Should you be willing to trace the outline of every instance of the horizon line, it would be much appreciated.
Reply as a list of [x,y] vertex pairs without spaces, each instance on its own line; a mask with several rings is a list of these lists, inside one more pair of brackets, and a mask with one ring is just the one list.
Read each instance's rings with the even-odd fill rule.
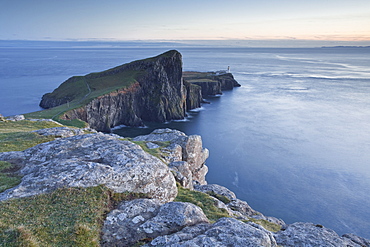
[[[244,48],[252,47],[253,48],[298,48],[313,48],[342,46],[363,47],[370,46],[370,40],[326,40],[304,39],[145,39],[127,40],[111,39],[107,38],[101,39],[94,38],[92,39],[0,39],[0,42],[51,42],[49,43],[58,42],[66,42],[64,43],[73,42],[77,43],[80,42],[87,42],[92,43],[96,42],[115,43],[134,43],[143,44],[148,43],[162,45],[173,43],[177,43],[183,46],[206,46],[223,47],[228,46]],[[207,44],[207,42],[211,42],[211,44]]]

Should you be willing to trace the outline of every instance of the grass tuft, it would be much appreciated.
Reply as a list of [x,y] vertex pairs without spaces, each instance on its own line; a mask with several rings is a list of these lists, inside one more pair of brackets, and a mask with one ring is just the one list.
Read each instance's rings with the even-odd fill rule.
[[106,213],[113,209],[120,202],[116,200],[130,200],[145,197],[143,194],[127,193],[116,193],[103,186],[86,188],[68,188],[58,189],[49,194],[43,194],[31,197],[7,200],[0,203],[0,246],[99,246],[101,230]]
[[211,196],[216,198],[226,204],[230,203],[231,201],[228,197],[218,194],[212,191],[210,191],[206,193],[209,194]]
[[21,176],[17,175],[16,173],[20,167],[18,167],[15,165],[4,161],[0,161],[0,193],[19,184],[21,181]]
[[132,141],[131,139],[127,139],[134,143],[138,145],[146,152],[158,158],[163,161],[163,156],[166,155],[161,152],[161,148],[164,148],[170,145],[170,143],[169,141],[165,142],[161,142],[157,141],[151,142],[156,144],[160,147],[152,149],[150,149],[148,148],[146,144],[148,142],[144,141]]
[[211,222],[214,222],[223,217],[229,217],[229,216],[226,210],[216,207],[214,199],[209,195],[205,193],[197,191],[190,190],[184,188],[178,184],[178,194],[176,198],[175,197],[175,201],[184,202],[189,202],[194,204],[200,207]]
[[12,133],[0,133],[0,152],[18,151],[22,151],[38,144],[51,141],[55,139],[53,136],[43,136],[36,133],[26,132],[16,132]]
[[267,230],[273,232],[277,232],[281,230],[281,226],[277,224],[273,223],[263,219],[259,219],[249,218],[249,220],[243,222],[253,222],[262,226],[263,227]]

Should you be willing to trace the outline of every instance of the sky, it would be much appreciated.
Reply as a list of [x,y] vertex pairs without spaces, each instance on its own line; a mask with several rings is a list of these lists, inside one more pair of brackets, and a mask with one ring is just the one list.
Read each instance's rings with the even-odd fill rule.
[[370,0],[223,0],[182,0],[57,0],[0,0],[0,40],[110,40],[114,41],[129,40],[265,40],[273,40],[300,41],[304,40],[325,41],[350,41],[356,43],[370,45]]

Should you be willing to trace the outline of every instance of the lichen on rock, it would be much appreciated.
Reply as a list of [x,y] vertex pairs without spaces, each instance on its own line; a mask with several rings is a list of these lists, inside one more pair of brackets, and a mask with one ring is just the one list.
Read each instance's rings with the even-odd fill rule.
[[157,158],[143,151],[141,147],[129,141],[122,141],[117,136],[98,133],[93,134],[79,135],[55,140],[51,142],[40,144],[34,147],[21,152],[0,153],[0,160],[15,160],[24,167],[19,172],[23,176],[22,181],[19,185],[0,194],[0,200],[29,196],[49,192],[62,187],[89,187],[99,185],[104,185],[112,189],[116,192],[134,192],[147,194],[149,197],[156,198],[163,202],[171,201],[176,197],[177,191],[175,180],[170,170],[167,165]]

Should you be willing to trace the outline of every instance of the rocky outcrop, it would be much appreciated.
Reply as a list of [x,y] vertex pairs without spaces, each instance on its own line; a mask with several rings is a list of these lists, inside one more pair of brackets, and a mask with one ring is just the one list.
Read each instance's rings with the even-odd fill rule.
[[10,116],[6,118],[6,120],[13,121],[20,121],[25,120],[25,119],[24,115],[13,115],[15,116]]
[[[100,131],[109,131],[112,127],[120,125],[137,126],[142,126],[144,121],[163,122],[185,118],[187,110],[199,107],[202,100],[200,90],[197,86],[186,83],[184,84],[182,76],[182,57],[179,52],[172,50],[153,58],[136,61],[109,70],[104,72],[90,74],[83,77],[85,83],[90,86],[91,93],[85,95],[81,100],[88,98],[92,95],[98,93],[94,86],[90,85],[97,81],[112,80],[111,78],[121,78],[123,87],[107,93],[106,90],[101,90],[100,94],[90,100],[81,107],[75,108],[65,113],[62,117],[64,119],[71,119],[78,118],[88,123],[90,127]],[[61,97],[62,94],[70,95],[60,89],[56,89],[53,93],[45,94],[40,102],[40,106],[44,108],[51,108],[75,100],[72,96]],[[73,77],[65,82],[65,84],[71,84],[76,83],[76,79],[82,81],[81,77]],[[134,82],[128,85],[124,86],[126,80],[134,80]],[[131,73],[134,77],[126,76]]]
[[145,240],[150,239],[180,231],[185,227],[209,222],[201,209],[193,204],[181,202],[171,202],[161,205],[156,201],[145,199],[139,199],[128,202],[125,202],[118,206],[118,208],[109,213],[104,223],[102,241],[102,246],[131,246],[141,240]]
[[[37,134],[45,136],[53,136],[57,138],[62,138],[69,137],[77,135],[81,135],[85,134],[85,130],[81,129],[64,127],[55,127],[53,128],[43,129],[32,131],[31,132],[37,133]],[[91,132],[95,130],[90,129],[86,129],[86,131],[90,131]]]
[[[166,154],[163,158],[168,162],[170,167],[174,167],[173,168],[175,172],[179,172],[183,170],[182,176],[187,177],[188,172],[187,169],[189,169],[192,175],[192,180],[196,183],[202,184],[206,184],[205,176],[208,171],[208,167],[204,164],[209,155],[209,150],[202,147],[202,141],[200,135],[195,135],[187,136],[183,133],[179,131],[175,130],[167,129],[157,129],[159,130],[154,130],[151,134],[137,137],[132,140],[136,141],[169,142],[171,144],[166,147],[161,149],[162,152]],[[188,163],[188,166],[183,164],[181,169],[178,163],[171,164],[174,162],[178,162],[183,161]],[[182,183],[181,178],[179,183]],[[189,183],[188,181],[183,183]]]
[[317,225],[310,223],[306,223],[298,222],[290,225],[284,230],[277,233],[275,236],[277,243],[280,245],[288,247],[303,246],[330,246],[337,247],[335,246],[357,247],[364,246],[356,243],[348,238],[343,237],[339,237],[337,233],[330,229],[326,228],[321,225]]
[[23,176],[22,181],[19,185],[0,194],[0,200],[29,196],[49,192],[62,187],[90,187],[100,185],[104,185],[117,192],[130,192],[143,193],[152,198],[156,198],[164,203],[173,200],[177,194],[177,190],[175,180],[167,165],[157,158],[150,155],[142,150],[141,147],[131,142],[120,140],[119,136],[108,135],[100,133],[93,134],[79,135],[55,140],[51,142],[40,144],[34,147],[21,152],[0,153],[0,160],[15,162],[22,167],[18,173]]
[[184,80],[184,84],[186,89],[186,109],[189,110],[199,108],[201,107],[201,103],[203,102],[202,92],[202,88],[199,86],[188,82]]
[[187,82],[201,87],[201,92],[203,97],[217,95],[222,94],[222,91],[226,90],[230,90],[236,87],[242,86],[236,81],[231,73],[225,73],[227,72],[222,73],[208,72],[196,72],[190,71],[192,72],[183,72],[184,80]]
[[[111,71],[109,75],[113,73],[120,73],[123,71],[141,71],[140,75],[135,78],[136,82],[128,87],[95,98],[84,106],[73,110],[65,114],[64,118],[69,119],[74,118],[78,118],[88,123],[90,127],[102,131],[110,131],[111,128],[118,125],[138,126],[142,126],[144,121],[164,122],[176,119],[183,119],[186,115],[186,88],[183,83],[182,76],[182,58],[180,53],[176,51],[170,51],[157,57],[133,62],[115,71]],[[96,76],[92,74],[87,76],[89,78]],[[99,74],[98,76],[102,77],[106,74]]]
[[238,220],[230,218],[222,218],[213,224],[200,224],[193,227],[186,227],[181,231],[174,234],[157,237],[145,246],[220,246],[263,246],[270,247],[277,246],[276,242],[271,232],[268,231],[256,224],[250,223],[244,223]]
[[216,80],[220,82],[221,86],[221,90],[230,90],[234,88],[235,87],[240,87],[241,85],[236,81],[231,73],[224,73],[226,74],[222,74],[215,77]]
[[[118,192],[134,192],[147,194],[149,197],[156,198],[161,201],[172,201],[177,193],[175,178],[181,184],[188,188],[192,189],[194,184],[205,184],[205,176],[208,169],[204,162],[208,157],[208,150],[203,148],[200,136],[188,136],[178,130],[164,129],[155,130],[149,135],[137,137],[133,141],[146,141],[148,148],[159,148],[162,155],[161,160],[143,151],[141,147],[129,141],[122,140],[122,137],[112,134],[95,133],[89,134],[84,133],[95,131],[90,129],[79,129],[64,127],[57,127],[32,131],[40,135],[53,136],[58,139],[54,141],[41,144],[21,152],[14,152],[0,153],[0,160],[15,162],[20,168],[19,175],[23,176],[21,184],[0,194],[0,200],[29,196],[49,192],[61,187],[87,187],[99,185],[104,185]],[[164,147],[157,146],[158,142],[166,143]]]
[[365,246],[366,247],[370,246],[370,240],[368,239],[363,238],[358,236],[354,234],[345,234],[341,237],[346,238],[357,244],[361,246]]
[[[64,104],[70,109],[62,114],[61,118],[65,120],[79,119],[88,123],[90,127],[100,131],[110,132],[111,128],[119,125],[136,126],[144,126],[144,121],[161,122],[182,119],[186,116],[186,111],[200,107],[203,100],[203,96],[219,94],[224,90],[231,89],[236,86],[240,86],[234,79],[232,74],[198,73],[201,77],[193,78],[183,77],[187,73],[182,71],[182,56],[178,51],[172,50],[155,57],[132,62],[102,72],[89,74],[85,76],[74,76],[63,83],[51,93],[44,94],[39,106],[47,109]],[[107,88],[104,88],[105,83]]]
[[[21,152],[8,152],[0,153],[0,159],[17,165],[19,175],[23,176],[21,183],[15,187],[0,193],[0,200],[30,196],[49,192],[61,187],[86,187],[103,185],[117,192],[132,192],[145,194],[149,199],[137,199],[130,201],[123,201],[107,215],[102,231],[101,246],[131,246],[137,244],[144,244],[144,246],[355,246],[370,246],[370,241],[353,234],[346,234],[341,237],[333,231],[322,226],[309,223],[294,223],[287,226],[282,220],[272,217],[268,217],[252,209],[247,202],[240,200],[233,192],[222,186],[213,184],[207,184],[205,178],[205,160],[208,156],[208,150],[203,148],[200,136],[188,136],[179,131],[168,129],[155,130],[151,134],[134,138],[134,142],[144,142],[149,149],[156,149],[159,153],[158,158],[148,154],[138,145],[117,135],[100,133],[84,134],[89,129],[79,130],[63,127],[35,131],[40,135],[51,135],[59,138],[53,141],[41,144]],[[229,218],[221,218],[211,223],[201,208],[188,202],[172,202],[177,194],[176,181],[185,187],[205,193],[213,198],[215,206],[223,209],[229,214]],[[271,224],[279,227],[274,230],[270,229]]]

